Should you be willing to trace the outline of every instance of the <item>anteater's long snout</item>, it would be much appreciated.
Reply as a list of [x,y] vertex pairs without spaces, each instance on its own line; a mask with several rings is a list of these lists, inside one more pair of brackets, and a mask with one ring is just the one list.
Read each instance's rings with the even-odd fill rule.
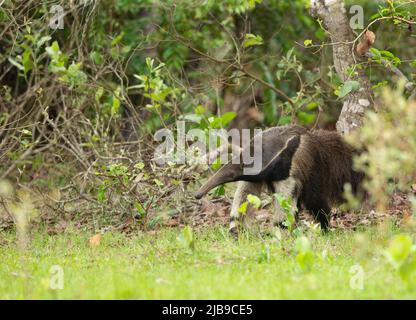
[[200,199],[205,195],[211,190],[216,187],[220,185],[228,182],[235,181],[235,178],[236,174],[232,171],[235,171],[234,165],[227,165],[223,167],[212,176],[194,195],[196,199]]
[[203,193],[198,191],[198,193],[197,191],[194,195],[195,198],[199,200],[200,199],[205,195]]
[[214,176],[205,183],[194,195],[196,199],[200,199],[205,195],[212,189],[216,187],[216,186],[221,184],[224,183],[218,180],[221,180]]

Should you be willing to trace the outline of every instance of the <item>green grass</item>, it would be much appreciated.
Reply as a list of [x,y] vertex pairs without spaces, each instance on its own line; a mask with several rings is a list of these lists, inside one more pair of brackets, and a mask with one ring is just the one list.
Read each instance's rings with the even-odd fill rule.
[[[195,247],[193,251],[178,240],[180,229],[163,230],[155,234],[139,234],[127,236],[119,233],[104,233],[99,247],[91,247],[88,240],[91,234],[75,231],[54,236],[38,231],[33,235],[30,249],[23,255],[16,247],[14,233],[0,232],[0,299],[312,299],[369,299],[416,298],[416,284],[403,281],[387,261],[382,253],[388,244],[388,240],[395,234],[404,232],[387,226],[361,231],[333,231],[326,235],[311,233],[307,235],[310,240],[311,248],[308,267],[302,264],[293,238],[284,233],[280,242],[274,237],[262,237],[258,234],[244,234],[238,242],[234,241],[223,227],[198,231],[194,235]],[[60,290],[50,290],[50,268],[54,265],[60,265],[64,272],[64,288]],[[363,290],[350,288],[351,268],[359,264],[364,270]]]

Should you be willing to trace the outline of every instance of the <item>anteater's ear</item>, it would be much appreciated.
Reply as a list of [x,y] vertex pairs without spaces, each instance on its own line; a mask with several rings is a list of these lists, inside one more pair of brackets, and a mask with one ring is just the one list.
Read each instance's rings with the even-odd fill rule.
[[292,159],[299,146],[301,141],[301,135],[297,135],[290,138],[286,143],[284,148],[278,152],[266,166],[262,170],[259,175],[270,181],[278,181],[283,180],[289,177],[292,161]]

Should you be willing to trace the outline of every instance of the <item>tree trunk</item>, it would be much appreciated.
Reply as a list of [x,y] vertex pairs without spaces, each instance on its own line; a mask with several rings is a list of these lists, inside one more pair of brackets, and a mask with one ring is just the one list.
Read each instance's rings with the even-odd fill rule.
[[333,56],[335,68],[337,72],[344,81],[357,80],[361,85],[359,90],[351,92],[344,98],[342,110],[336,125],[338,131],[342,134],[347,134],[362,125],[365,111],[373,106],[370,82],[363,69],[357,69],[352,75],[348,73],[353,65],[360,61],[358,57],[354,60],[355,49],[353,43],[355,36],[350,26],[348,17],[343,0],[311,0],[311,15],[321,19],[331,39],[333,50]]

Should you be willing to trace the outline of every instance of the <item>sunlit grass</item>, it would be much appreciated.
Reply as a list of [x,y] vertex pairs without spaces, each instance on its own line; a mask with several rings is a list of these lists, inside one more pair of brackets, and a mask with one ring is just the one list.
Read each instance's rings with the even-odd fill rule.
[[[223,228],[200,230],[193,235],[194,251],[177,239],[181,231],[177,229],[163,230],[155,234],[137,234],[128,236],[118,233],[104,233],[98,246],[91,246],[89,239],[92,234],[75,231],[54,236],[38,231],[33,234],[30,247],[25,254],[16,246],[14,233],[0,233],[0,298],[5,299],[297,299],[384,298],[416,298],[416,284],[403,281],[382,254],[393,234],[404,232],[387,226],[362,231],[335,231],[326,235],[308,234],[312,254],[306,268],[297,257],[299,252],[294,239],[284,233],[280,241],[275,237],[262,237],[258,234],[244,234],[238,242],[234,241]],[[63,271],[63,289],[53,291],[50,287],[56,275],[51,266],[59,265]],[[363,270],[363,289],[359,288],[360,279],[357,270]]]

